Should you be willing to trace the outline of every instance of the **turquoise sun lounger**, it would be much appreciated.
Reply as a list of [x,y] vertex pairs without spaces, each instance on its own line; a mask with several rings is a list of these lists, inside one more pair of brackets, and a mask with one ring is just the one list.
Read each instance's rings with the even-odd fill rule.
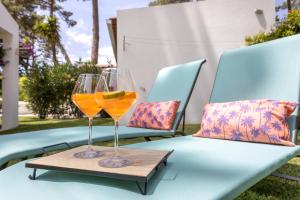
[[[300,153],[300,146],[290,147],[275,145],[201,138],[195,138],[191,136],[185,136],[137,144],[129,146],[150,149],[175,150],[169,159],[167,167],[150,180],[148,195],[142,195],[134,182],[123,181],[105,178],[51,171],[38,170],[38,179],[34,181],[27,179],[28,175],[32,173],[32,169],[25,169],[25,161],[7,168],[0,172],[0,191],[2,199],[47,200],[59,199],[66,200],[75,200],[79,199],[92,200],[100,199],[113,200],[130,200],[134,199],[149,200],[156,200],[160,199],[169,200],[195,199],[208,200],[215,199],[228,200],[233,199],[273,172]],[[259,99],[263,98],[295,101],[299,101],[300,65],[300,35],[290,37],[228,52],[223,54],[219,64],[215,82],[211,97],[211,102],[220,102],[232,100],[251,99]],[[296,130],[296,119],[291,117],[291,129]]]
[[[182,118],[184,123],[184,114],[198,76],[200,70],[205,60],[200,60],[165,68],[160,71],[148,96],[147,102],[158,101],[179,100],[181,103],[176,115],[172,130],[160,130],[137,128],[122,126],[119,127],[119,138],[145,137],[148,141],[150,136],[163,136],[174,135],[179,125]],[[51,151],[78,146],[87,143],[87,127],[74,127],[72,128],[66,128],[45,130],[0,136],[0,170],[7,166],[8,161],[25,157],[43,154]],[[93,140],[94,142],[105,141],[113,139],[114,126],[94,126]]]

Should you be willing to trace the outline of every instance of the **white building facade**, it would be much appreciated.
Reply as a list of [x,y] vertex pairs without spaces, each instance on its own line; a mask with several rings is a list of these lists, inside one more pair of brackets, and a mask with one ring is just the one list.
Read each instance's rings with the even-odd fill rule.
[[139,94],[141,100],[146,97],[158,72],[161,68],[204,58],[208,60],[203,67],[201,71],[186,113],[186,118],[188,123],[200,123],[202,113],[202,109],[209,100],[220,55],[225,51],[244,46],[246,36],[253,35],[261,31],[269,30],[275,22],[275,0],[205,0],[202,1],[144,8],[121,10],[117,12],[117,20],[118,24],[117,35],[117,39],[118,47],[117,51],[118,59],[118,66],[131,69],[136,82]]
[[0,39],[2,39],[4,45],[4,49],[7,49],[6,55],[4,60],[9,62],[3,67],[2,78],[2,100],[3,98],[2,107],[2,126],[1,130],[5,130],[15,128],[18,124],[18,66],[19,58],[18,54],[19,40],[19,32],[18,25],[10,15],[4,6],[0,3]]

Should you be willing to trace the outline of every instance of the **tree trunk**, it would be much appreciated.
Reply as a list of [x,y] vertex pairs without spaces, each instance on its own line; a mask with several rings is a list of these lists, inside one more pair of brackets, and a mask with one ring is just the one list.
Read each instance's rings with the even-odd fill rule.
[[91,58],[91,62],[95,64],[99,63],[98,62],[98,58],[99,44],[99,22],[98,5],[98,0],[92,0],[92,6],[93,24],[93,38],[92,43]]
[[66,64],[71,64],[71,61],[66,51],[66,50],[61,42],[58,42],[58,46],[61,51],[61,53],[62,53],[64,57],[66,62],[68,63]]
[[[51,45],[50,43],[52,53],[52,57],[54,65],[57,65],[58,63],[57,58],[56,45],[54,41],[51,41]],[[50,17],[53,17],[54,16],[55,0],[50,0],[49,5],[50,3],[49,8],[49,13]]]
[[54,65],[57,65],[58,64],[56,52],[56,47],[55,43],[51,43],[52,58],[53,60]]
[[[34,35],[31,34],[30,37],[32,39],[30,39],[33,49],[35,46],[35,40]],[[35,65],[36,59],[34,52],[33,51],[32,58],[32,66],[30,67],[33,67]]]
[[287,0],[287,5],[288,11],[289,13],[292,9],[291,0]]

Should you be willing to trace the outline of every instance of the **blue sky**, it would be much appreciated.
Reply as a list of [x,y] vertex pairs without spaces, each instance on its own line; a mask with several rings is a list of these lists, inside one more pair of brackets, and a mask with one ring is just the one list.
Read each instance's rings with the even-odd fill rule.
[[[64,23],[61,24],[61,28],[62,40],[66,48],[69,55],[73,61],[81,58],[84,60],[89,60],[90,56],[91,43],[92,37],[92,10],[91,1],[74,0],[70,0],[63,3],[64,8],[69,11],[73,12],[73,18],[78,22],[76,26],[71,28],[66,27]],[[106,19],[116,16],[116,11],[118,10],[132,8],[146,7],[151,0],[99,0],[100,26],[100,38],[99,61],[101,63],[105,63],[107,58],[114,60],[109,37],[106,24]],[[284,11],[280,13],[280,16],[283,16],[287,13]],[[276,0],[276,4],[280,3],[285,0]]]
[[[73,19],[77,20],[77,24],[75,27],[69,28],[63,23],[61,25],[61,30],[62,40],[72,60],[78,60],[80,57],[84,60],[89,60],[90,56],[91,43],[92,37],[92,1],[70,0],[63,3],[64,8],[69,11],[73,12]],[[106,23],[106,19],[116,16],[116,11],[122,9],[144,7],[146,7],[150,1],[148,0],[99,0],[100,34],[99,62],[105,63],[107,57],[113,60],[113,53],[111,47],[109,36],[107,29]]]

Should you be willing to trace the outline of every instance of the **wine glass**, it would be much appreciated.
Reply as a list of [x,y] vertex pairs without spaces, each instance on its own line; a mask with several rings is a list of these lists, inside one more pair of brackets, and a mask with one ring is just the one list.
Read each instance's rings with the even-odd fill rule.
[[73,155],[77,158],[84,159],[89,159],[99,157],[105,154],[101,151],[97,151],[92,148],[92,122],[95,115],[99,112],[100,112],[101,108],[96,102],[95,97],[95,89],[99,80],[100,76],[99,74],[81,74],[78,79],[72,93],[72,100],[73,102],[79,109],[82,112],[88,117],[89,123],[88,148],[84,151],[76,153]]
[[129,109],[136,101],[137,95],[134,82],[131,74],[128,69],[118,68],[108,68],[102,71],[96,90],[96,101],[100,107],[101,107],[113,118],[115,123],[115,127],[114,148],[114,155],[110,158],[99,161],[99,165],[103,167],[112,168],[118,168],[127,166],[132,164],[132,160],[121,155],[121,152],[118,151],[118,134],[119,120]]

